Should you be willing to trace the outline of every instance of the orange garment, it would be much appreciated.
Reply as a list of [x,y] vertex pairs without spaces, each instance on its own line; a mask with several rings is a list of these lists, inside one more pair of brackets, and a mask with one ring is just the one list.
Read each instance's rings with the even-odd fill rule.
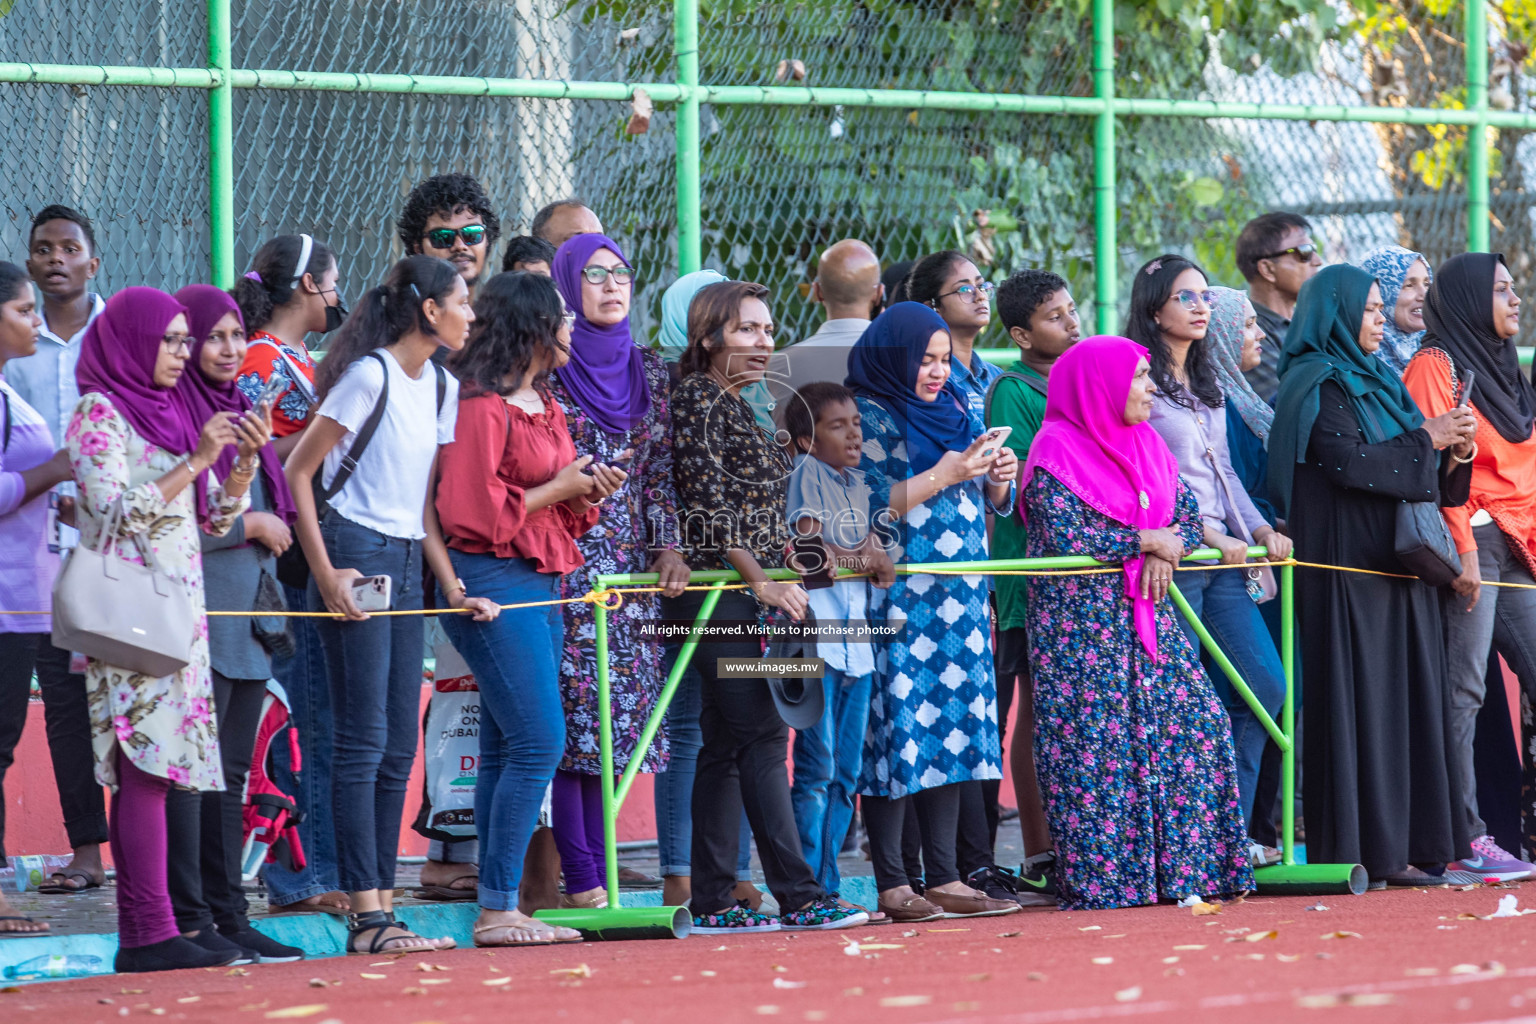
[[[1511,546],[1536,575],[1536,434],[1522,443],[1512,443],[1499,434],[1473,404],[1477,428],[1470,498],[1462,507],[1442,509],[1460,554],[1476,550],[1470,520],[1476,511],[1486,510],[1511,542]],[[1451,411],[1457,400],[1450,359],[1442,349],[1421,349],[1411,360],[1404,374],[1404,382],[1426,419]]]

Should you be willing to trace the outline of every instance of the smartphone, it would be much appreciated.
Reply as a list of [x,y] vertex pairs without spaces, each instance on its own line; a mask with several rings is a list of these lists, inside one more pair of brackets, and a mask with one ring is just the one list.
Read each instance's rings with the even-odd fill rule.
[[392,579],[386,575],[356,578],[351,583],[352,598],[359,610],[366,612],[388,611],[391,605]]
[[982,446],[980,457],[985,458],[991,457],[999,451],[1003,443],[1011,433],[1012,427],[1007,425],[989,429],[980,437],[976,443]]
[[1469,368],[1465,372],[1460,391],[1460,398],[1458,403],[1458,407],[1468,407],[1470,402],[1470,396],[1472,388],[1475,382],[1475,370]]
[[274,408],[276,400],[291,387],[291,383],[286,375],[279,372],[273,372],[265,383],[252,406],[259,412],[264,403],[271,403]]

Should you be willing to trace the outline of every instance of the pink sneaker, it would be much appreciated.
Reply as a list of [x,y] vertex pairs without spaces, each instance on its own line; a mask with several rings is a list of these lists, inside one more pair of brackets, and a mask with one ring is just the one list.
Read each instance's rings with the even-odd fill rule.
[[1482,835],[1471,842],[1473,857],[1447,865],[1447,869],[1467,872],[1485,880],[1514,881],[1525,879],[1536,873],[1536,864],[1523,861],[1498,846],[1490,835]]

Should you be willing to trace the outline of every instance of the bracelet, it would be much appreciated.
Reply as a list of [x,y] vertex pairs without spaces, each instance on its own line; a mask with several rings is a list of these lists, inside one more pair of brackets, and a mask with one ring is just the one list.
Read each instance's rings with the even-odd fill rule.
[[183,461],[182,465],[194,479],[199,475],[201,471],[197,470],[193,464],[192,459],[189,457]]
[[231,477],[252,477],[260,465],[260,460],[259,456],[253,456],[250,465],[243,466],[238,459],[232,464],[231,473]]
[[1476,458],[1479,450],[1475,439],[1472,443],[1472,449],[1470,454],[1464,458],[1457,456],[1453,450],[1450,454],[1452,461],[1458,464],[1464,465],[1472,463]]
[[455,578],[450,587],[446,588],[445,593],[450,595],[455,590],[462,591],[467,598],[467,588],[461,578]]

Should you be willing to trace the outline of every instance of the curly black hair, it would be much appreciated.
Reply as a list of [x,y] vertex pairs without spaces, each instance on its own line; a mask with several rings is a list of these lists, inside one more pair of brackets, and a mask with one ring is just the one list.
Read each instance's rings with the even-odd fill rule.
[[502,268],[505,273],[517,270],[515,264],[521,263],[526,264],[540,262],[552,264],[557,248],[544,239],[530,235],[520,235],[510,239],[503,256]]
[[1000,319],[1005,330],[1010,331],[1016,326],[1029,331],[1033,315],[1056,291],[1068,289],[1068,283],[1058,275],[1051,272],[1033,268],[1024,268],[1009,276],[997,289],[996,302]]
[[97,253],[96,244],[92,222],[86,215],[73,208],[58,204],[44,206],[33,218],[29,234],[29,244],[31,235],[43,224],[53,220],[65,220],[76,224],[80,228],[89,248],[90,255],[94,257]]
[[[539,356],[551,363],[558,350],[564,303],[552,277],[520,271],[495,275],[479,289],[474,305],[475,318],[465,347],[451,357],[449,365],[464,386],[464,398],[491,392],[503,396],[514,393]],[[535,388],[544,391],[544,381],[536,381]]]
[[500,222],[485,191],[477,179],[469,175],[453,173],[436,175],[418,183],[408,196],[397,224],[397,231],[407,255],[420,254],[428,219],[435,214],[451,215],[466,210],[480,217],[486,229],[487,245],[493,245],[500,236]]

